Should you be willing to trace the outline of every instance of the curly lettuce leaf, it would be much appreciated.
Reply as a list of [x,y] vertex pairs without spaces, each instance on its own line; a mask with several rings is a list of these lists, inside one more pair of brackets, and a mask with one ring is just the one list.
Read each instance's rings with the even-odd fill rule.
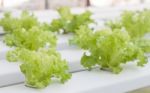
[[[85,52],[81,60],[81,64],[86,68],[91,69],[94,67],[98,65],[100,68],[109,69],[113,72],[116,73],[120,73],[122,70],[123,69],[121,65],[124,64],[126,64],[128,62],[134,62],[136,61],[138,66],[145,66],[143,65],[147,63],[147,57],[145,57],[144,52],[140,47],[136,45],[132,42],[130,37],[128,33],[124,31],[120,31],[120,29],[113,30],[102,30],[94,32],[86,27],[85,26],[81,26],[79,30],[80,30],[81,33],[76,35],[76,36],[74,39],[75,43],[80,47],[83,49],[87,50],[89,53]],[[85,30],[87,31],[84,31]]]
[[14,30],[23,28],[26,29],[30,29],[31,27],[39,25],[39,23],[36,17],[32,14],[31,15],[28,11],[24,11],[22,12],[20,17],[13,17],[10,12],[6,12],[4,15],[4,17],[0,19],[0,26],[2,26],[5,32],[6,31],[8,33],[12,33]]
[[148,52],[150,52],[149,49],[150,51],[150,40],[143,39],[145,36],[146,35],[150,33],[150,10],[144,10],[142,11],[125,11],[121,14],[121,18],[120,20],[110,21],[109,21],[105,24],[112,29],[123,29],[128,32],[133,42],[137,45],[143,49],[143,51]]
[[21,23],[21,28],[28,29],[32,28],[33,26],[37,26],[41,23],[39,23],[37,18],[32,14],[27,11],[23,11],[19,19],[18,18],[20,25]]
[[146,33],[150,32],[150,20],[149,15],[150,17],[150,12],[149,10],[145,10],[143,11],[135,12],[131,12],[127,11],[122,14],[122,18],[121,20],[123,25],[128,32],[132,39],[133,38],[139,38],[143,37]]
[[[89,46],[94,48],[95,46],[96,40],[96,36],[94,39],[93,36],[94,32],[90,29],[89,30],[88,26],[80,26],[80,30],[79,28],[76,32],[76,36],[75,34],[69,41],[70,44],[79,46],[80,48],[84,49],[88,49],[89,47]],[[88,42],[92,43],[90,44],[86,43]]]
[[10,34],[6,34],[5,38],[4,36],[4,41],[7,45],[12,46],[23,48],[26,48],[30,50],[36,50],[40,48],[45,47],[47,45],[49,45],[49,47],[55,47],[56,45],[56,36],[52,33],[48,31],[42,31],[44,30],[36,26],[32,27],[32,28],[27,30],[22,28],[23,29],[17,29],[13,31],[14,32]]
[[4,31],[8,32],[12,32],[14,29],[22,27],[21,26],[21,24],[19,24],[18,19],[13,17],[12,16],[10,12],[6,12],[4,15],[4,17],[0,19],[0,26],[2,26],[4,30]]
[[47,49],[49,50],[44,49],[40,49],[37,51],[31,51],[27,49],[19,48],[15,49],[17,50],[9,51],[7,55],[7,59],[9,59],[9,61],[18,61],[22,63],[20,67],[20,68],[22,72],[25,76],[25,81],[27,86],[37,88],[43,88],[47,86],[55,79],[60,80],[61,83],[63,83],[69,79],[71,78],[71,74],[68,72],[68,68],[69,69],[66,61],[61,59],[61,57],[59,53],[54,49]]
[[94,22],[93,21],[91,18],[90,18],[92,14],[90,13],[92,12],[87,11],[83,13],[79,14],[72,14],[69,8],[67,7],[62,7],[58,9],[58,12],[60,16],[60,18],[56,19],[53,20],[50,25],[50,30],[54,32],[56,31],[63,30],[63,33],[68,33],[70,32],[75,33],[76,30],[82,25],[87,25]]
[[148,10],[145,10],[141,11],[125,11],[121,14],[121,18],[122,19],[113,21],[109,21],[106,23],[110,28],[114,29],[121,28],[125,28],[127,32],[128,32],[132,39],[140,38],[144,36],[146,33],[150,32],[150,20],[149,15],[150,17],[150,11]]
[[59,14],[63,21],[64,19],[64,21],[67,20],[65,21],[72,20],[73,16],[73,14],[71,12],[69,7],[62,7],[57,10]]

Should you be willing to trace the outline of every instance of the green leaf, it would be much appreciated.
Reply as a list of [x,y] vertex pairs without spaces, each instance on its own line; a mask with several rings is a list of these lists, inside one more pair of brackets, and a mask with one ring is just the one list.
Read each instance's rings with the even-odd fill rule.
[[150,33],[150,10],[143,10],[141,11],[124,11],[121,15],[121,19],[119,20],[112,21],[108,21],[106,24],[107,26],[114,30],[115,29],[123,29],[128,32],[131,38],[131,39],[134,43],[135,44],[142,48],[144,52],[150,52],[150,40],[143,39],[145,36],[146,35],[149,33]]
[[21,15],[21,16],[16,18],[12,16],[10,12],[6,12],[4,15],[4,17],[0,19],[0,26],[2,26],[5,32],[6,31],[7,33],[11,33],[15,30],[18,29],[22,29],[22,28],[26,29],[30,29],[31,27],[39,25],[39,23],[36,17],[32,14],[31,14],[27,11],[23,11]]
[[23,28],[21,29],[17,29],[12,32],[14,33],[6,34],[6,35],[4,39],[4,41],[7,45],[12,46],[23,48],[26,48],[30,50],[38,50],[40,48],[46,47],[47,43],[49,46],[47,47],[55,47],[56,45],[56,36],[52,33],[49,31],[42,31],[44,30],[36,26],[35,26],[33,27],[32,28],[27,30]]
[[64,31],[63,33],[65,34],[66,33],[71,33],[69,32],[76,33],[75,31],[82,25],[90,25],[88,24],[95,22],[90,18],[92,14],[92,13],[88,11],[83,12],[85,13],[77,14],[72,14],[70,9],[67,7],[62,7],[58,9],[58,12],[60,16],[60,18],[56,19],[53,20],[50,25],[50,30],[54,32],[57,31],[57,32],[61,30],[60,29]]
[[121,72],[122,70],[123,69],[121,65],[126,63],[129,62],[135,62],[135,59],[136,61],[138,66],[142,66],[147,63],[147,57],[145,57],[144,52],[140,47],[134,44],[131,39],[127,31],[122,31],[119,29],[111,30],[106,29],[94,32],[86,27],[87,26],[81,26],[79,30],[83,33],[81,33],[76,35],[75,36],[74,40],[76,45],[77,45],[83,49],[87,50],[91,54],[86,54],[86,51],[84,54],[81,60],[81,64],[86,68],[90,69],[98,65],[101,68],[105,69],[110,69],[112,72],[117,73]]
[[[9,54],[8,54],[10,58],[13,58],[13,61],[19,61],[22,63],[20,67],[20,68],[22,72],[25,76],[25,79],[27,86],[32,87],[39,88],[43,88],[50,84],[54,78],[58,80],[62,83],[63,83],[69,79],[71,78],[71,74],[68,71],[68,65],[66,61],[61,59],[61,57],[59,53],[54,49],[40,49],[37,51],[31,51],[26,49],[20,48],[21,49],[12,50],[14,51],[9,51]],[[14,60],[14,55],[16,59]]]

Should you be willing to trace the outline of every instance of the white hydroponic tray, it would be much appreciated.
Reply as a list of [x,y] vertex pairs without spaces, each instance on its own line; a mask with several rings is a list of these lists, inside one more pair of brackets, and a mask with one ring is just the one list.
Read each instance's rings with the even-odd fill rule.
[[[10,63],[6,62],[5,57],[5,53],[11,48],[5,47],[3,46],[5,46],[1,41],[0,43],[0,87],[4,86],[13,85],[13,86],[2,88],[0,88],[0,93],[35,93],[39,92],[46,93],[52,92],[50,93],[118,93],[125,92],[143,87],[150,85],[150,64],[146,65],[144,68],[140,68],[136,67],[131,64],[125,65],[124,70],[121,74],[117,75],[112,74],[108,72],[96,70],[90,72],[86,71],[79,72],[73,73],[71,80],[64,84],[60,84],[56,83],[52,84],[46,88],[41,90],[38,90],[25,87],[24,84],[14,85],[12,84],[15,84],[20,83],[24,81],[24,77],[20,71],[19,67],[19,63]],[[62,57],[68,60],[71,72],[83,70],[82,66],[80,64],[80,58],[83,52],[83,51],[75,49],[71,48],[73,47],[68,47],[68,37],[71,37],[69,36],[60,36],[60,38],[64,38],[65,39],[60,39],[60,41],[58,41],[58,46],[57,48],[62,55]],[[149,8],[149,4],[144,5],[128,6],[121,7],[123,6],[118,7],[104,8],[101,9],[97,8],[91,8],[93,7],[87,8],[95,14],[91,17],[97,21],[102,20],[115,19],[113,18],[118,17],[122,10],[128,9],[129,10],[138,10],[146,8]],[[36,11],[35,14],[41,22],[49,22],[54,18],[58,18],[58,14],[54,11],[48,10],[46,11]],[[74,12],[78,13],[80,9],[80,12],[84,11],[84,9],[78,8],[77,9],[73,9]],[[17,11],[16,11],[12,13],[16,16],[17,16],[21,13]],[[1,31],[0,29],[0,34],[3,33],[2,29]],[[0,13],[1,18],[3,13]]]
[[124,65],[124,71],[117,75],[106,71],[100,71],[99,69],[95,69],[91,71],[85,71],[74,73],[73,73],[72,77],[69,81],[64,84],[57,83],[55,82],[43,89],[36,89],[25,87],[24,83],[22,84],[15,85],[2,88],[0,88],[0,92],[3,93],[123,93],[150,85],[150,63],[148,63],[145,67],[141,68],[134,65],[136,64],[130,64]]

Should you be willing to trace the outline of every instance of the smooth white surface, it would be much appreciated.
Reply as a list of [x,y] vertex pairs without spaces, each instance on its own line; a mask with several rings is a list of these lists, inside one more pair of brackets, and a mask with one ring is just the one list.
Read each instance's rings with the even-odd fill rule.
[[24,77],[21,72],[19,67],[19,63],[10,63],[4,60],[0,60],[0,87],[9,85],[13,84],[17,84],[18,83],[23,82],[24,78]]
[[0,42],[0,60],[7,58],[5,56],[7,51],[11,50],[11,48],[7,46],[1,41]]
[[80,71],[86,69],[82,67],[80,63],[80,60],[83,54],[83,51],[82,50],[74,49],[70,49],[66,50],[62,50],[58,52],[60,53],[62,58],[67,60],[68,61],[69,69],[70,67],[70,72],[75,72]]
[[84,71],[76,73],[73,73],[72,78],[67,82],[65,84],[53,83],[44,89],[35,89],[29,88],[24,86],[24,84],[21,84],[8,87],[0,88],[0,92],[3,93],[122,93],[126,92],[143,87],[150,85],[150,63],[149,63],[144,67],[143,68],[135,66],[134,62],[130,64],[127,64],[123,66],[124,70],[119,74],[118,75],[105,71],[101,71],[97,69],[90,71]]
[[71,49],[74,49],[78,47],[71,45],[69,45],[69,41],[73,36],[73,34],[66,34],[64,35],[58,35],[57,38],[58,38],[57,45],[57,50]]

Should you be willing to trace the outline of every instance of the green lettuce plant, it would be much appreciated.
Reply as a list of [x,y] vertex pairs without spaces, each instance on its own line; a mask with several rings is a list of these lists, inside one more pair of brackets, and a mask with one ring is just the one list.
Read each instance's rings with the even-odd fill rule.
[[67,62],[61,58],[60,54],[54,49],[53,48],[49,49],[40,49],[37,51],[31,51],[27,49],[23,48],[15,48],[17,49],[8,52],[7,55],[7,59],[12,62],[14,62],[18,61],[22,63],[20,66],[21,71],[25,76],[25,81],[27,86],[37,88],[42,88],[47,86],[54,80],[58,80],[62,83],[63,83],[69,79],[71,78],[71,74],[68,71],[69,68]]
[[85,26],[81,26],[77,34],[78,35],[75,35],[71,42],[77,45],[83,49],[88,51],[86,52],[85,52],[81,59],[81,63],[84,67],[89,69],[89,70],[96,66],[98,66],[103,69],[108,69],[112,71],[114,73],[120,73],[122,70],[122,64],[125,64],[129,62],[137,62],[137,65],[140,66],[145,66],[143,65],[147,63],[147,58],[144,54],[145,52],[138,46],[132,42],[130,35],[126,31],[122,31],[119,29],[112,30],[108,29],[101,30],[99,31],[95,31],[95,32],[91,30],[87,27]]

